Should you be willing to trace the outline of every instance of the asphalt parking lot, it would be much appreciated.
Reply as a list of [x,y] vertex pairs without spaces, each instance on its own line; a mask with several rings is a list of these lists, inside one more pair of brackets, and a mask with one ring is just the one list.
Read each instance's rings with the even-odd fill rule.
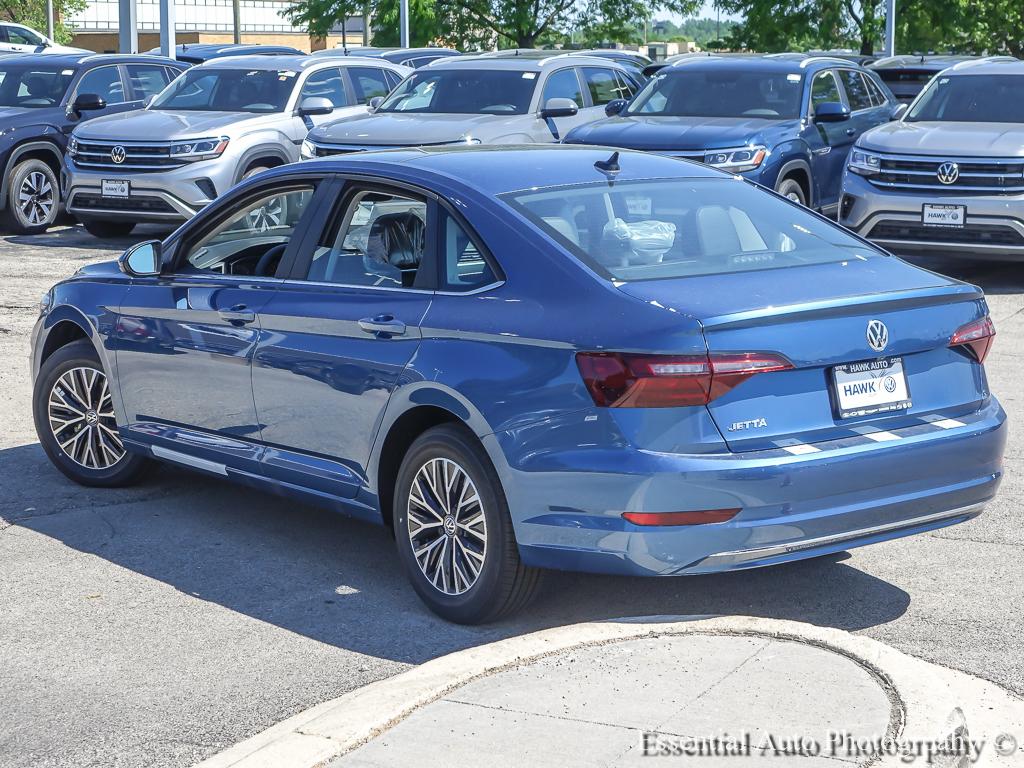
[[[579,621],[642,614],[740,614],[802,621],[868,635],[910,654],[985,678],[1024,696],[1024,531],[1020,523],[1024,447],[1013,426],[1021,415],[1020,381],[1024,378],[1024,275],[1018,265],[937,264],[937,268],[985,287],[999,335],[987,366],[992,388],[1010,414],[1011,430],[1002,494],[981,518],[954,528],[866,548],[844,556],[737,574],[657,580],[552,574],[538,602],[513,621],[476,629],[446,624],[427,612],[399,571],[386,530],[170,468],[131,490],[106,491],[77,488],[50,466],[36,440],[29,411],[28,338],[41,293],[85,263],[114,257],[130,241],[101,243],[79,229],[64,227],[36,237],[3,237],[0,256],[0,521],[0,766],[187,766],[307,707],[442,654],[534,629]],[[156,234],[139,229],[133,240]]]

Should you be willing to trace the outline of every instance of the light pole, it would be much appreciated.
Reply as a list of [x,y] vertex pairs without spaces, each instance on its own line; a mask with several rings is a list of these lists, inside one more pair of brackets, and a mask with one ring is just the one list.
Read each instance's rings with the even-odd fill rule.
[[896,0],[886,0],[886,17],[885,40],[885,51],[887,55],[892,56],[896,55],[895,39],[896,31]]
[[235,44],[241,44],[241,31],[240,8],[240,0],[233,0],[232,4],[233,18],[233,40]]
[[51,40],[53,40],[55,31],[53,0],[47,0],[46,5],[46,13],[47,37]]
[[162,55],[172,58],[176,58],[175,9],[174,4],[174,0],[160,0],[159,5],[160,29],[160,50]]
[[400,0],[400,47],[405,48],[410,47],[409,32],[409,0]]
[[137,11],[136,0],[119,0],[119,52],[133,54],[138,52]]

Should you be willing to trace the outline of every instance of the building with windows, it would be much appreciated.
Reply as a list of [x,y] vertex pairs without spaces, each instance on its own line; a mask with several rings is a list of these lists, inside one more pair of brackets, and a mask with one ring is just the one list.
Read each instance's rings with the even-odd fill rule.
[[[325,40],[311,39],[306,31],[293,25],[281,12],[292,3],[288,0],[239,0],[242,42],[292,46],[307,51],[340,45],[343,39],[343,32],[340,26]],[[233,0],[175,0],[176,43],[231,43],[233,39]],[[86,9],[66,19],[75,32],[71,45],[99,52],[116,52],[118,47],[119,0],[89,0]],[[159,46],[159,0],[136,0],[140,51]],[[345,23],[344,38],[350,47],[369,43],[364,38],[364,18],[354,16]]]

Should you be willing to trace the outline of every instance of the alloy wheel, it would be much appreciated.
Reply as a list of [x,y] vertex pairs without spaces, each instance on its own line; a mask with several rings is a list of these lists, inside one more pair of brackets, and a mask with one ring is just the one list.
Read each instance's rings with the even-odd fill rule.
[[473,481],[460,465],[448,458],[435,458],[428,461],[417,471],[410,489],[407,509],[408,531],[413,553],[421,571],[434,588],[446,595],[462,595],[475,584],[482,570],[487,552],[485,515],[480,496]]
[[279,226],[283,223],[285,205],[283,196],[270,199],[263,205],[249,212],[248,217],[250,230],[257,233],[262,233]]
[[90,470],[105,470],[117,464],[126,454],[118,434],[108,380],[101,370],[87,367],[77,367],[67,371],[60,376],[51,390],[48,402],[48,417],[51,430],[60,450],[75,463]]
[[43,224],[49,221],[55,204],[53,185],[44,173],[37,171],[32,171],[23,180],[18,193],[18,204],[28,224],[33,225]]

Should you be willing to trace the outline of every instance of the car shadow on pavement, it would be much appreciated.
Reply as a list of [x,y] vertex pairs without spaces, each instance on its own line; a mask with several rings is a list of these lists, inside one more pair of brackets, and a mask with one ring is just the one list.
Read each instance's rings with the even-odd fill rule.
[[636,615],[703,614],[737,614],[795,620],[853,631],[892,621],[907,611],[909,594],[891,584],[844,564],[841,556],[729,574],[655,579],[614,577],[550,572],[538,600],[517,616],[485,627],[459,627],[436,618],[422,606],[400,570],[387,529],[213,479],[166,467],[137,487],[115,490],[83,488],[68,481],[50,465],[37,443],[0,451],[0,476],[5,480],[0,505],[0,529],[14,524],[171,586],[183,593],[327,644],[394,661],[416,663],[463,648],[551,626]]

